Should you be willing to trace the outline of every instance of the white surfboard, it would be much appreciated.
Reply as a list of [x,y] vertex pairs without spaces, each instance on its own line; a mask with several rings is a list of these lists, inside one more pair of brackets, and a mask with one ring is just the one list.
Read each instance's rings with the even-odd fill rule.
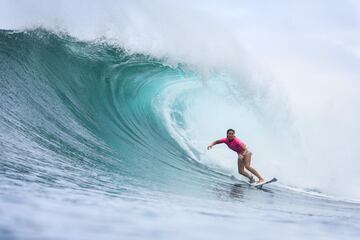
[[277,180],[275,177],[273,178],[272,179],[258,184],[259,183],[255,183],[251,184],[250,185],[260,189],[265,185],[271,183],[276,182]]

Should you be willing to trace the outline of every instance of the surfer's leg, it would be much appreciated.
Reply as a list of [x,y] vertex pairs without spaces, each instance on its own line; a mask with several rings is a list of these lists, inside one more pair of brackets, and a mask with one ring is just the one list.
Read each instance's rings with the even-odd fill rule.
[[255,175],[259,180],[258,182],[260,183],[264,181],[263,177],[252,167],[251,166],[251,161],[252,153],[250,151],[246,150],[247,151],[244,155],[243,160],[245,167],[245,168]]
[[252,176],[248,173],[245,171],[245,164],[243,160],[243,158],[239,153],[238,162],[238,170],[239,174],[240,174],[248,178],[249,178],[250,181],[252,178]]

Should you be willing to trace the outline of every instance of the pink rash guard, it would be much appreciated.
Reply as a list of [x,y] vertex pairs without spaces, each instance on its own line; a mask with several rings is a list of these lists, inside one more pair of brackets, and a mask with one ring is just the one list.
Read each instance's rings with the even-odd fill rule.
[[239,139],[240,138],[235,137],[231,142],[226,138],[223,138],[216,141],[216,143],[225,143],[229,148],[238,153],[242,154],[246,148],[246,144]]

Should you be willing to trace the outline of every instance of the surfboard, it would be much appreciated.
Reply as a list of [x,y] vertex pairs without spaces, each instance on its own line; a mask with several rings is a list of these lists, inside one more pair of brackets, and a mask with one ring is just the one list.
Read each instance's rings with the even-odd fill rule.
[[250,185],[255,187],[261,189],[264,185],[272,183],[277,181],[277,178],[273,177],[275,178],[272,178],[272,179],[259,184],[255,184],[257,183],[250,184]]

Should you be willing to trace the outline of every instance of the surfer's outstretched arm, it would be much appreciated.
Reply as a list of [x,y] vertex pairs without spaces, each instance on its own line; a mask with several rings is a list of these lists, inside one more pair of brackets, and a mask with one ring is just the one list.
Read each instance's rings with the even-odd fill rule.
[[222,143],[222,142],[218,140],[216,141],[215,141],[209,145],[208,145],[207,149],[210,150],[214,145]]

